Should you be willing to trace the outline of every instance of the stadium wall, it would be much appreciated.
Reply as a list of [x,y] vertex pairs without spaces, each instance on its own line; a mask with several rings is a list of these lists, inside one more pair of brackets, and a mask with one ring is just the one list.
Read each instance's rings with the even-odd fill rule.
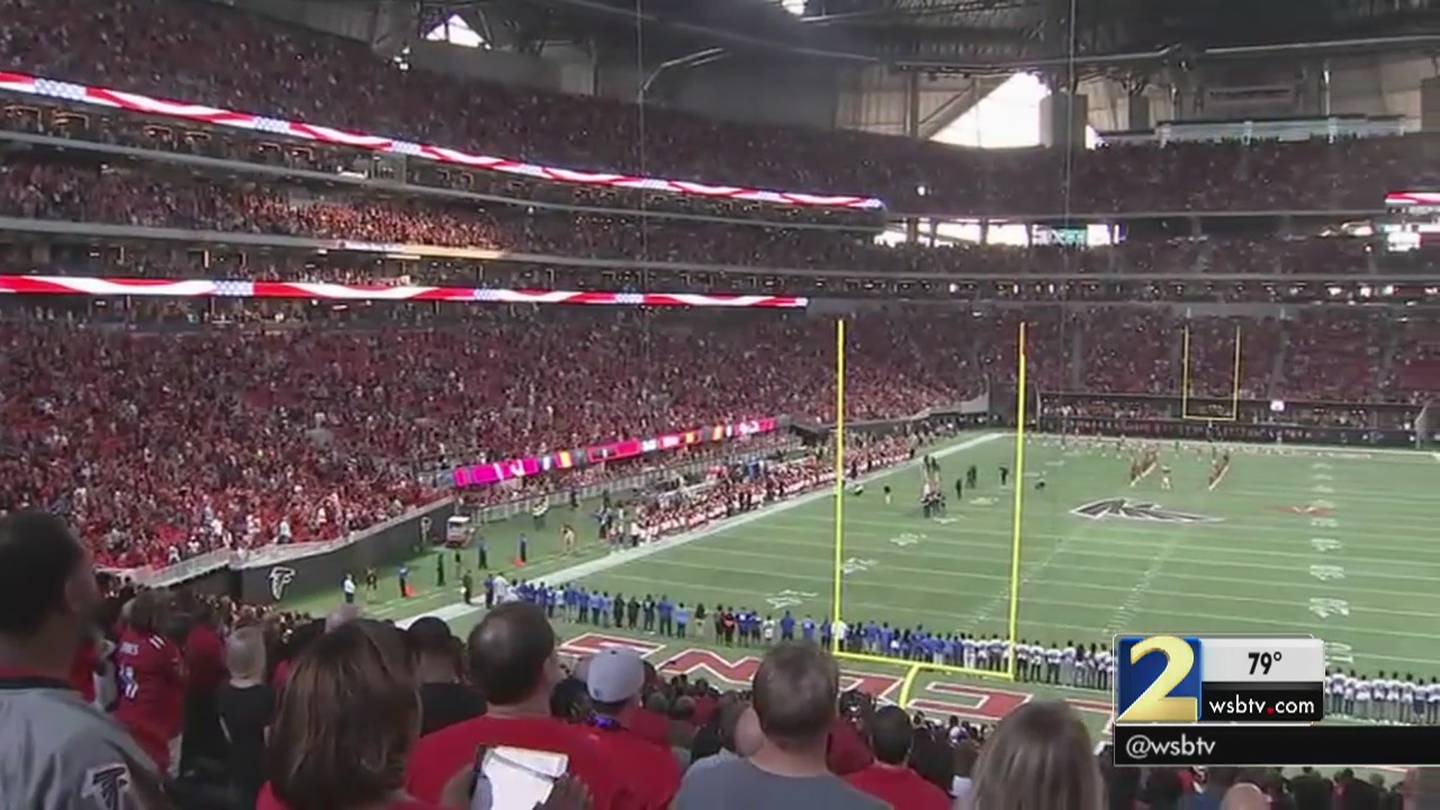
[[272,604],[291,594],[311,593],[328,588],[338,588],[346,572],[359,572],[370,566],[380,568],[398,564],[412,556],[417,549],[443,532],[446,520],[455,512],[456,503],[453,498],[447,498],[414,510],[365,532],[350,541],[310,553],[297,546],[283,546],[268,548],[244,561],[232,563],[234,596],[250,604]]

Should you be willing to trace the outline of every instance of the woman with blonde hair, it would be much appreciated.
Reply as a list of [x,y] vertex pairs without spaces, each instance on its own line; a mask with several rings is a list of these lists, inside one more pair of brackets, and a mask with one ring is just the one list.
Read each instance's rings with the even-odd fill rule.
[[974,770],[969,803],[970,810],[1099,810],[1103,805],[1103,785],[1087,729],[1076,712],[1063,703],[1041,701],[1021,706],[1002,720],[986,741]]

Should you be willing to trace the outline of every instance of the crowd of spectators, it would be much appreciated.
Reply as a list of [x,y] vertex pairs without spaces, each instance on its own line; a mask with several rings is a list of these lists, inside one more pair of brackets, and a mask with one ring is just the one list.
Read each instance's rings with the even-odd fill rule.
[[959,243],[881,245],[861,232],[676,221],[650,221],[627,216],[525,210],[512,206],[477,207],[470,203],[412,195],[402,198],[338,194],[271,182],[252,184],[191,177],[143,168],[11,160],[0,170],[0,215],[85,222],[493,250],[554,257],[738,266],[762,270],[780,268],[845,270],[888,275],[908,273],[1027,276],[1049,274],[1109,276],[1236,274],[1288,275],[1336,275],[1372,271],[1374,258],[1365,241],[1345,238],[1271,239],[1215,237],[1202,239],[1128,240],[1109,247],[1081,248],[1040,245],[1029,247]]
[[1307,768],[1288,776],[1276,769],[1114,769],[1075,710],[1060,702],[1028,701],[991,726],[908,713],[860,690],[842,691],[837,664],[818,643],[802,638],[769,640],[751,682],[726,688],[656,667],[631,649],[617,647],[579,658],[568,657],[543,607],[521,601],[498,604],[461,640],[440,617],[419,618],[403,630],[344,606],[322,620],[184,592],[146,591],[98,579],[79,542],[58,517],[26,511],[0,520],[0,715],[28,744],[6,746],[0,760],[8,797],[36,810],[70,810],[109,790],[113,807],[231,810],[417,810],[530,805],[520,798],[538,787],[544,810],[794,808],[942,810],[1133,807],[1208,807],[1379,810],[1424,797],[1419,774],[1390,786],[1343,769],[1330,778]]
[[1110,146],[1066,158],[1056,150],[981,151],[852,131],[826,131],[724,122],[662,108],[647,109],[643,127],[634,106],[610,99],[553,94],[442,75],[421,69],[403,70],[358,42],[236,11],[171,0],[44,0],[6,0],[0,9],[9,24],[0,39],[0,68],[129,90],[573,168],[648,173],[677,178],[801,191],[879,196],[895,210],[1017,214],[1071,211],[1325,209],[1373,209],[1388,192],[1413,181],[1413,166],[1424,163],[1428,141],[1424,136],[1290,143],[1178,143],[1167,146]]
[[[834,419],[834,352],[832,323],[800,314],[469,308],[464,319],[419,328],[371,323],[344,328],[222,329],[211,324],[182,330],[114,329],[80,319],[10,321],[0,328],[0,354],[10,378],[23,382],[1,393],[0,509],[47,505],[67,511],[107,565],[163,565],[212,549],[331,539],[364,528],[436,496],[452,465],[530,455],[712,424],[788,414],[801,424]],[[847,415],[852,420],[904,417],[1013,383],[1017,326],[1026,321],[1031,385],[1041,392],[1088,391],[1112,394],[1175,394],[1182,380],[1184,326],[1191,329],[1189,376],[1192,396],[1228,399],[1234,384],[1235,328],[1240,326],[1242,398],[1361,403],[1423,401],[1440,389],[1433,331],[1368,309],[1307,311],[1290,320],[1182,317],[1178,313],[1137,307],[1072,310],[1042,307],[974,313],[899,307],[855,316],[848,334]]]
[[[825,422],[833,417],[833,336],[828,321],[763,313],[698,317],[693,313],[487,310],[464,326],[443,330],[218,331],[153,334],[47,322],[0,326],[0,352],[9,378],[24,382],[0,394],[5,454],[0,460],[0,507],[49,506],[67,511],[107,565],[163,564],[213,548],[330,539],[363,528],[437,495],[417,482],[416,471],[565,449],[720,423],[782,415]],[[984,386],[959,344],[936,350],[939,322],[880,315],[858,321],[852,333],[848,407],[851,418],[897,417],[960,400]]]

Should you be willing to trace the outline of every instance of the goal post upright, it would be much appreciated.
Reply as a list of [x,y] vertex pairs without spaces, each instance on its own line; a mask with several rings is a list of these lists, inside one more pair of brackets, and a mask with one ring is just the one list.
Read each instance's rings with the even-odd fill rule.
[[[1015,649],[1018,614],[1019,552],[1018,546],[1019,518],[1018,510],[1023,496],[1023,417],[1027,392],[1024,373],[1024,347],[1025,325],[1020,325],[1020,383],[1017,391],[1018,405],[1022,418],[1016,434],[1017,448],[1014,484],[1016,490],[1015,547],[1012,551],[1011,589],[1009,611],[1010,629],[1009,633],[1010,663],[1006,669],[992,670],[923,661],[908,661],[870,653],[842,650],[839,635],[833,633],[830,650],[836,661],[906,668],[906,673],[897,696],[901,708],[907,708],[917,680],[922,671],[1009,682],[1016,680]],[[846,325],[843,317],[836,322],[836,415],[834,427],[835,455],[834,519],[835,523],[832,605],[834,621],[842,621],[844,562],[844,496]],[[962,628],[973,635],[975,628]]]
[[1021,561],[1021,538],[1024,483],[1025,432],[1027,394],[1027,335],[1026,324],[1022,321],[1019,325],[1017,339],[1017,413],[1015,437],[1014,474],[1014,494],[1012,528],[1011,568],[1010,575],[1007,632],[1009,642],[1006,669],[1009,681],[1016,678],[1018,665],[1016,651],[1018,628],[1019,589]]
[[1239,322],[1235,325],[1231,392],[1229,413],[1225,415],[1192,414],[1190,410],[1191,390],[1191,328],[1187,322],[1182,333],[1182,378],[1181,382],[1182,420],[1214,422],[1238,422],[1238,409],[1240,396],[1242,365],[1242,328]]
[[[836,416],[834,426],[835,485],[834,522],[835,526],[832,621],[841,621],[843,564],[844,498],[845,360],[846,345],[845,321],[842,316],[836,320]],[[840,654],[840,639],[832,634],[832,653]]]

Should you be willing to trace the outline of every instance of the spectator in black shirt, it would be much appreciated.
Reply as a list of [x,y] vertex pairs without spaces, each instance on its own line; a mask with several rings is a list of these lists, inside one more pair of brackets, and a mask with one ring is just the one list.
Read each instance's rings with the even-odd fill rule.
[[627,605],[627,603],[622,594],[617,594],[614,604],[613,611],[614,626],[618,629],[623,626],[623,620]]
[[404,634],[415,664],[421,703],[421,736],[426,735],[459,722],[483,715],[486,709],[485,700],[478,690],[461,682],[461,643],[453,635],[445,622],[437,617],[429,616],[415,620]]
[[264,764],[266,731],[275,716],[275,694],[264,678],[266,667],[265,642],[263,632],[257,627],[242,627],[234,631],[226,642],[226,667],[230,674],[229,681],[220,688],[217,697],[217,705],[222,729],[229,746],[228,767],[231,789],[238,807],[253,807],[266,778]]
[[636,628],[637,621],[641,606],[639,598],[635,597],[630,600],[627,605],[628,623],[628,627],[632,630]]
[[1334,787],[1330,780],[1322,776],[1309,767],[1303,767],[1299,775],[1291,780],[1291,790],[1298,810],[1329,810],[1333,799]]

